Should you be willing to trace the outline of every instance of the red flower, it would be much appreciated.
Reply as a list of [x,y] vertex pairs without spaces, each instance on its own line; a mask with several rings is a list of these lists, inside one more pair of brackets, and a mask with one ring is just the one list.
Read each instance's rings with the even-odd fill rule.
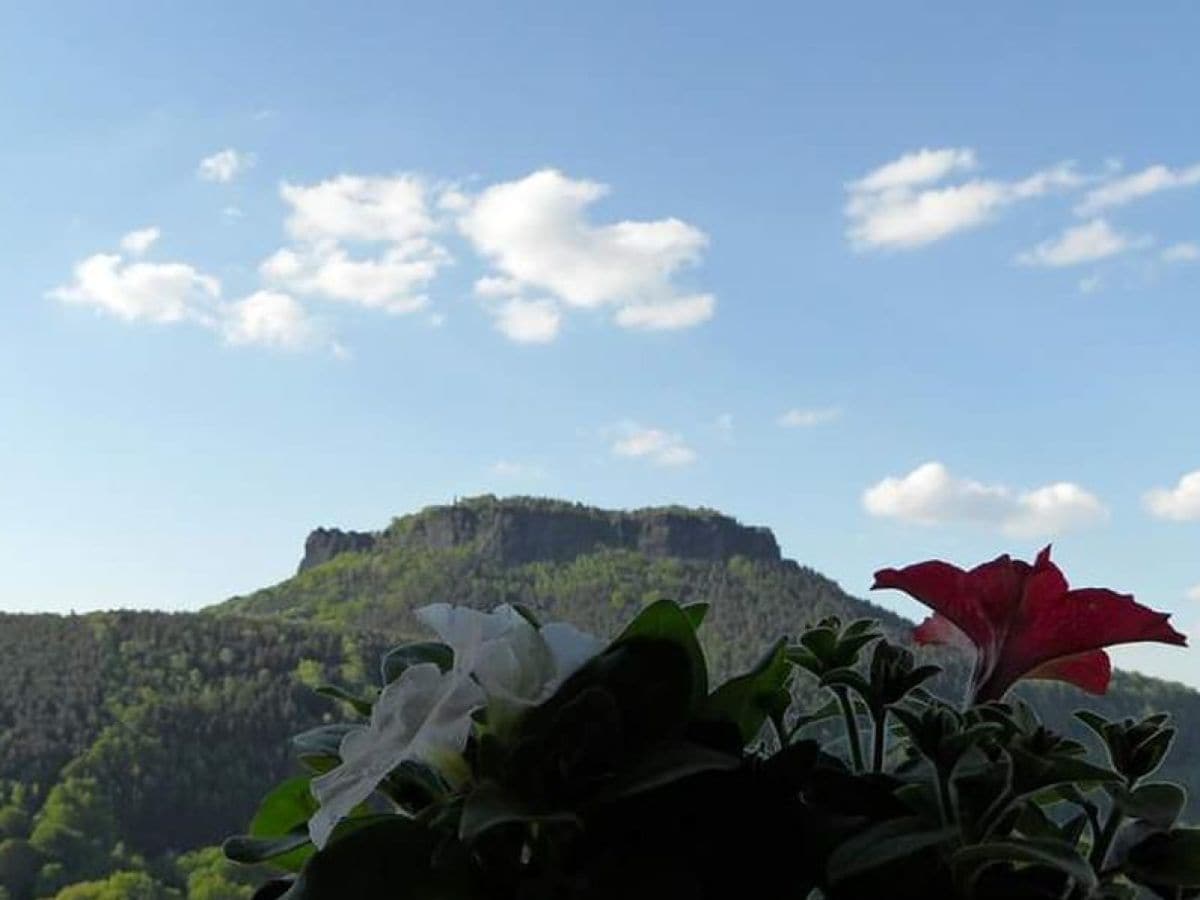
[[1049,546],[1039,554],[1033,566],[1005,555],[967,572],[942,561],[923,562],[900,569],[883,569],[876,573],[873,589],[890,588],[900,589],[935,611],[933,615],[915,629],[913,638],[919,643],[962,643],[964,637],[977,651],[972,695],[976,701],[997,700],[1021,677],[1066,681],[1094,694],[1104,694],[1111,678],[1111,662],[1103,647],[1146,640],[1185,646],[1187,638],[1168,624],[1169,615],[1141,606],[1131,596],[1094,588],[1070,590],[1063,574],[1051,561]]

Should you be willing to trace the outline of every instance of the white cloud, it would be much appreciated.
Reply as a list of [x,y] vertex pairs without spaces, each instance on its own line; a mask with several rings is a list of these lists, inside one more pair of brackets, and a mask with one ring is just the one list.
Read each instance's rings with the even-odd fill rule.
[[658,303],[629,305],[618,309],[615,318],[616,323],[625,328],[643,330],[679,330],[695,326],[712,318],[715,312],[716,301],[714,296],[706,294],[683,297]]
[[[397,314],[416,312],[429,304],[424,291],[451,258],[446,249],[432,238],[438,226],[429,209],[429,190],[423,181],[415,176],[371,177],[344,175],[310,185],[282,184],[280,194],[291,210],[285,226],[297,243],[277,251],[259,266],[265,282],[302,295],[313,295]],[[384,245],[354,254],[345,244],[380,244]]]
[[885,248],[909,249],[940,240],[988,221],[1003,208],[1019,201],[1040,196],[1053,190],[1075,188],[1084,181],[1071,164],[1065,163],[1010,182],[977,178],[948,185],[937,186],[951,175],[975,167],[975,155],[969,148],[944,148],[907,154],[847,185],[848,197],[845,210],[849,223],[847,234],[852,244],[859,249]]
[[1162,165],[1151,166],[1137,173],[1114,179],[1090,191],[1076,209],[1079,215],[1091,215],[1102,210],[1123,205],[1162,191],[1200,185],[1200,163],[1186,168],[1174,170]]
[[904,155],[876,169],[867,175],[851,184],[851,190],[858,192],[878,192],[936,182],[941,180],[953,172],[973,169],[976,165],[975,152],[969,148],[945,148],[934,150],[927,148]]
[[232,148],[226,148],[201,160],[196,173],[204,180],[220,183],[229,183],[253,166],[255,160],[252,154],[243,153]]
[[1158,518],[1177,521],[1193,521],[1200,520],[1200,470],[1195,470],[1182,476],[1174,488],[1155,488],[1147,492],[1143,498],[1147,509]]
[[1187,597],[1192,600],[1200,601],[1200,584],[1198,584],[1191,588],[1187,593]]
[[1108,512],[1096,497],[1076,484],[1061,482],[1023,492],[1001,485],[990,485],[953,475],[940,462],[929,462],[900,477],[885,478],[863,493],[863,505],[870,515],[929,525],[967,523],[995,529],[1014,537],[1042,537],[1105,521]]
[[571,178],[547,168],[515,181],[493,184],[472,198],[457,192],[442,205],[457,211],[459,228],[478,253],[490,261],[496,270],[475,285],[481,297],[521,297],[528,293],[548,294],[566,307],[585,308],[615,307],[618,326],[639,329],[663,329],[691,327],[711,317],[716,301],[710,294],[688,295],[680,293],[673,280],[680,270],[698,263],[709,240],[698,228],[675,218],[595,225],[588,218],[588,209],[608,193],[607,185]]
[[717,430],[725,434],[731,434],[735,427],[735,420],[733,414],[729,413],[723,413],[717,417],[714,424]]
[[779,426],[789,428],[808,428],[827,423],[836,419],[841,415],[841,410],[836,408],[803,409],[795,408],[782,413],[776,420]]
[[387,248],[376,258],[352,258],[345,249],[331,242],[280,249],[260,265],[260,273],[265,281],[307,295],[319,295],[330,299],[399,314],[414,312],[426,308],[429,299],[421,291],[431,282],[448,257],[436,244],[419,239]]
[[241,208],[234,205],[227,205],[221,209],[221,214],[227,222],[233,222],[241,219],[245,217],[245,213]]
[[[86,306],[125,321],[170,324],[188,323],[221,335],[227,343],[238,345],[251,344],[298,350],[315,344],[321,336],[318,328],[299,303],[289,296],[263,290],[235,302],[222,302],[220,281],[183,262],[127,262],[121,255],[100,253],[84,259],[75,268],[73,282],[50,291],[50,297],[65,303]],[[138,246],[128,234],[122,244]]]
[[1148,238],[1136,238],[1115,231],[1105,219],[1098,218],[1084,224],[1067,228],[1059,237],[1041,242],[1035,247],[1018,255],[1017,260],[1021,265],[1056,267],[1063,267],[1092,262],[1115,255],[1146,244]]
[[127,321],[143,321],[170,323],[190,320],[203,322],[212,320],[216,312],[216,303],[220,295],[219,281],[184,263],[125,262],[120,255],[100,253],[86,258],[75,267],[73,281],[52,291],[52,297],[66,303],[89,306]]
[[1098,275],[1092,275],[1081,279],[1078,284],[1079,291],[1084,294],[1091,294],[1100,290],[1103,285],[1103,279]]
[[491,466],[491,470],[494,475],[507,479],[534,479],[543,477],[546,472],[539,466],[508,460],[499,460]]
[[686,444],[680,435],[655,428],[642,427],[632,423],[627,423],[620,428],[621,435],[612,446],[612,452],[620,457],[646,460],[656,465],[666,467],[678,467],[693,463],[697,458],[695,451]]
[[121,238],[120,245],[123,250],[135,256],[142,256],[159,238],[162,232],[156,227],[148,227],[143,229],[136,230],[128,233]]
[[519,343],[547,343],[553,341],[558,335],[562,321],[561,313],[555,301],[545,299],[535,300],[527,300],[517,297],[513,297],[498,305],[494,311],[496,328],[508,338]]
[[1164,249],[1161,254],[1163,261],[1171,263],[1190,262],[1200,261],[1200,244],[1192,242],[1179,242]]
[[284,183],[280,189],[281,198],[292,208],[286,224],[289,234],[298,240],[315,242],[325,240],[402,243],[429,235],[436,227],[429,209],[428,187],[421,178],[409,173],[390,177],[342,175],[310,185]]
[[1066,482],[1059,482],[1019,494],[1016,498],[1017,508],[1003,523],[1005,533],[1018,537],[1037,537],[1057,535],[1074,529],[1106,521],[1108,517],[1107,511],[1098,498],[1077,484]]
[[299,302],[287,294],[269,291],[259,291],[241,300],[227,305],[222,310],[221,332],[228,343],[237,345],[252,344],[291,350],[303,349],[313,345],[319,337],[317,326]]

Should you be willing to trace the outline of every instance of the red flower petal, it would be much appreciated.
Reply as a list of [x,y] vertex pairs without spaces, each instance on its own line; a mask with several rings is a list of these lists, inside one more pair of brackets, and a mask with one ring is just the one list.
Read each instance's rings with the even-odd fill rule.
[[898,569],[884,569],[875,573],[875,582],[872,589],[899,589],[929,607],[963,631],[977,647],[989,646],[994,640],[994,630],[980,603],[969,573],[942,561],[929,561]]
[[948,619],[940,614],[934,614],[913,629],[913,638],[915,643],[925,645],[941,645],[955,647],[966,650],[976,650],[975,646],[968,636]]
[[1111,680],[1112,670],[1111,661],[1107,653],[1102,650],[1095,650],[1046,662],[1025,674],[1025,678],[1060,681],[1072,684],[1089,693],[1100,695],[1106,693]]
[[1169,615],[1155,611],[1135,602],[1132,597],[1104,589],[1057,590],[1057,584],[1065,584],[1058,569],[1052,566],[1052,571],[1046,570],[1031,577],[1019,617],[1014,623],[997,666],[979,692],[982,698],[998,698],[1015,681],[1045,663],[1119,644],[1147,641],[1186,645],[1186,637],[1169,625]]

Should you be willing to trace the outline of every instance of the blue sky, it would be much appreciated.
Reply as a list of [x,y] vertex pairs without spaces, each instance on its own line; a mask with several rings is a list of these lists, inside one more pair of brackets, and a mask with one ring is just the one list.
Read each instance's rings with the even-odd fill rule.
[[[476,492],[551,494],[605,505],[706,504],[775,529],[787,554],[864,593],[875,568],[939,556],[968,565],[1007,551],[1028,556],[1049,540],[1072,581],[1129,590],[1200,635],[1200,473],[1200,353],[1200,127],[1193,113],[1200,11],[1194,4],[922,4],[756,5],[702,4],[221,4],[190,8],[123,2],[9,10],[0,29],[0,264],[7,278],[0,318],[0,606],[17,611],[130,607],[195,608],[289,575],[311,526],[380,527],[393,515]],[[1200,685],[1197,650],[1123,650],[1118,662]]]

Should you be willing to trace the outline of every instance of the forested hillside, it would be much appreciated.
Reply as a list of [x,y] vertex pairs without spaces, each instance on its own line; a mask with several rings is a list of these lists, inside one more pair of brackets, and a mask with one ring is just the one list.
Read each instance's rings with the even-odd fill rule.
[[[11,900],[52,895],[65,884],[104,878],[118,870],[146,870],[182,888],[198,859],[217,872],[227,868],[211,854],[176,860],[180,852],[215,844],[249,818],[262,791],[291,771],[287,737],[331,714],[329,702],[311,692],[310,686],[328,678],[363,684],[383,644],[336,630],[230,617],[122,612],[81,616],[0,616],[0,880]],[[64,897],[90,897],[80,889]]]
[[[342,711],[310,689],[328,680],[362,690],[375,682],[378,654],[392,642],[418,633],[410,612],[428,602],[447,601],[488,608],[500,602],[522,602],[548,619],[566,619],[598,634],[611,634],[646,604],[661,597],[712,604],[701,635],[718,674],[748,663],[776,636],[828,615],[878,618],[898,638],[907,634],[908,622],[848,594],[819,573],[782,558],[769,530],[747,528],[714,512],[669,508],[617,514],[556,501],[480,498],[400,518],[378,533],[314,531],[297,575],[278,585],[227,601],[198,614],[110,613],[81,616],[0,616],[0,900],[55,897],[65,900],[192,898],[239,900],[249,897],[253,873],[239,873],[219,859],[211,845],[245,825],[266,786],[292,772],[287,737]],[[1064,727],[1075,708],[1090,706],[1111,715],[1166,709],[1185,722],[1200,721],[1200,696],[1187,688],[1122,673],[1107,698],[1086,698],[1074,689],[1049,687],[1030,693],[1045,716]],[[1200,794],[1200,736],[1184,732],[1178,741],[1170,772]]]
[[[849,595],[831,580],[782,556],[768,530],[747,528],[713,511],[672,508],[619,513],[551,500],[481,497],[399,518],[378,534],[316,531],[306,550],[322,562],[301,566],[296,578],[226,603],[220,611],[371,628],[403,636],[415,632],[410,610],[437,599],[487,608],[499,602],[521,602],[548,619],[565,619],[600,634],[611,634],[643,605],[661,597],[712,604],[701,635],[718,673],[729,673],[750,663],[779,634],[795,634],[801,625],[829,615],[878,618],[895,637],[906,638],[911,623],[871,603]],[[1141,716],[1153,710],[1168,711],[1184,724],[1200,720],[1200,694],[1187,687],[1135,674],[1118,672],[1106,697],[1090,697],[1071,687],[1045,683],[1020,687],[1051,725],[1091,740],[1071,717],[1075,709],[1090,708],[1110,717]],[[1200,733],[1184,727],[1165,773],[1190,785],[1192,815],[1200,817]],[[952,671],[945,688],[960,690],[962,659],[923,649],[922,654]]]

